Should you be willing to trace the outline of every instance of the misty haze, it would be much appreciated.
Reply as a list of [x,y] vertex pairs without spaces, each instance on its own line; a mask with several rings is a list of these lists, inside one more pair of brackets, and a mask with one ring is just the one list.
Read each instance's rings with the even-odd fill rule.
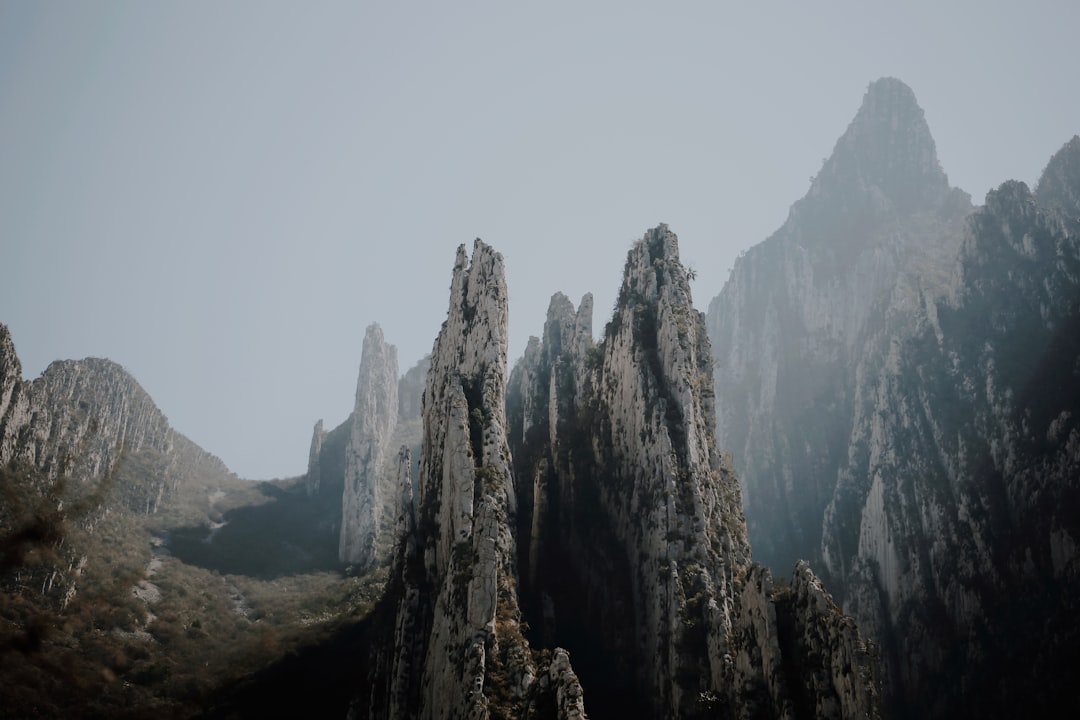
[[0,717],[599,718],[984,718],[1067,716],[1079,709],[1080,622],[1080,101],[1073,92],[1075,7],[1047,0],[1017,8],[915,3],[884,9],[846,1],[824,7],[602,6],[380,8],[348,5],[0,3],[0,653]]

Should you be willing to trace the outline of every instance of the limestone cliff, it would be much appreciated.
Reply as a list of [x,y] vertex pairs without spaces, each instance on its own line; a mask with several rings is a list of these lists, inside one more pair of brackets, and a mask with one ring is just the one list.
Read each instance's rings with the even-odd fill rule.
[[396,348],[385,342],[381,328],[375,323],[366,329],[349,437],[345,450],[339,559],[345,563],[367,568],[376,560],[384,510],[383,468],[385,457],[398,418],[398,376]]
[[871,83],[858,113],[811,184],[808,194],[793,206],[786,222],[775,234],[740,257],[721,294],[709,304],[709,335],[716,354],[717,436],[743,479],[748,526],[756,557],[775,569],[788,568],[800,557],[817,557],[822,514],[832,495],[836,469],[848,452],[842,439],[854,413],[852,373],[866,352],[867,335],[889,309],[920,307],[946,291],[949,262],[957,250],[963,219],[971,209],[967,195],[952,188],[937,161],[934,142],[912,91],[898,80],[887,78]]
[[577,313],[561,294],[553,298],[542,342],[534,338],[510,379],[511,435],[518,479],[519,509],[520,563],[529,569],[522,581],[523,604],[540,644],[567,643],[594,717],[814,717],[815,708],[827,708],[831,717],[877,716],[873,663],[850,620],[843,621],[831,601],[805,599],[824,595],[808,570],[793,591],[801,600],[790,603],[773,588],[766,571],[751,564],[738,482],[715,442],[711,355],[702,315],[694,310],[675,235],[660,225],[630,250],[616,311],[598,347],[591,338],[591,298],[586,297]]
[[867,634],[883,645],[894,712],[902,717],[1003,716],[1044,712],[1078,700],[1060,668],[1075,666],[1075,567],[1077,447],[1074,438],[1078,318],[1077,252],[1080,140],[1074,139],[1052,159],[1034,195],[1020,183],[1005,183],[973,214],[963,193],[948,190],[920,111],[907,87],[892,79],[872,83],[860,112],[782,229],[741,257],[723,291],[710,306],[709,327],[717,357],[718,433],[745,482],[746,511],[755,552],[777,569],[802,556],[819,562],[833,589]]
[[522,633],[518,602],[515,542],[512,530],[515,496],[505,417],[507,298],[502,257],[477,239],[470,259],[462,245],[455,263],[448,316],[435,343],[423,398],[423,448],[415,494],[411,492],[405,454],[399,462],[401,486],[400,536],[379,626],[386,628],[373,650],[373,669],[369,687],[362,691],[352,709],[355,716],[399,718],[580,717],[581,690],[562,652],[548,658],[534,655]]
[[319,496],[322,474],[321,461],[322,450],[327,434],[323,427],[323,420],[321,419],[316,422],[313,433],[309,454],[308,468],[305,477],[305,489],[308,497]]
[[[985,717],[1050,712],[1078,700],[1073,684],[1062,675],[1064,666],[1075,666],[1077,635],[1072,620],[1080,577],[1075,539],[1080,532],[1080,433],[1074,411],[1080,398],[1080,344],[1080,239],[1075,228],[1075,207],[1067,214],[1041,204],[1022,183],[1011,182],[988,194],[985,205],[969,219],[955,269],[953,291],[919,319],[913,332],[893,338],[876,374],[861,374],[848,460],[839,473],[836,493],[824,516],[823,550],[832,572],[844,581],[851,608],[889,640],[895,681],[913,714],[949,716],[961,705]],[[1080,170],[1076,139],[1051,162],[1051,168],[1070,161],[1073,174]],[[1017,676],[1009,666],[1019,661],[1026,670]]]
[[393,526],[397,505],[397,478],[392,449],[404,445],[418,455],[420,442],[420,404],[430,359],[425,357],[399,379],[397,375],[396,348],[386,343],[379,325],[373,324],[366,331],[352,412],[341,424],[329,431],[324,430],[322,419],[316,423],[311,442],[305,484],[307,496],[320,507],[320,533],[329,533],[337,538],[339,560],[360,572],[387,560],[394,539]]
[[30,382],[24,381],[7,327],[0,327],[0,466],[19,461],[35,469],[45,483],[60,479],[88,486],[110,476],[122,458],[149,450],[170,459],[159,474],[139,490],[139,495],[126,497],[131,509],[147,513],[155,512],[165,494],[173,490],[183,473],[202,466],[214,473],[230,474],[220,460],[200,449],[170,427],[167,419],[140,385],[123,367],[109,360],[91,358],[52,362],[40,377]]
[[[57,525],[58,563],[36,568],[33,572],[45,575],[42,591],[64,605],[75,597],[87,548],[71,539],[70,521],[78,524],[80,542],[86,540],[112,513],[154,514],[183,486],[234,479],[222,462],[170,427],[168,420],[129,373],[116,363],[100,359],[54,361],[37,380],[24,381],[8,328],[0,324],[0,468],[11,468],[16,486],[4,487],[6,502],[0,509],[0,525],[5,529],[18,520],[12,513],[51,505],[49,516]],[[15,498],[19,507],[7,506]]]
[[0,466],[6,465],[14,456],[18,448],[20,437],[23,431],[29,424],[29,410],[28,385],[22,378],[21,364],[17,356],[12,338],[6,325],[0,324]]
[[398,407],[399,422],[417,421],[421,418],[422,406],[422,397],[426,378],[430,368],[431,356],[425,356],[413,367],[408,370],[399,382],[398,395],[399,409]]

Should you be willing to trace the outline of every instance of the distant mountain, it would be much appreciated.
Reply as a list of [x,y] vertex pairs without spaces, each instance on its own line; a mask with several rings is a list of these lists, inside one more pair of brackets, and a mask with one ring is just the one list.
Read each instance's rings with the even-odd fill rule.
[[716,359],[718,436],[742,478],[750,536],[757,557],[780,569],[802,556],[820,564],[831,585],[868,634],[881,644],[889,673],[887,690],[901,717],[1005,717],[1077,705],[1078,697],[1064,669],[1076,667],[1077,534],[1080,530],[1080,430],[1076,413],[1080,396],[1080,204],[1080,139],[1072,139],[1050,162],[1034,195],[1022,183],[1006,182],[974,210],[963,193],[950,189],[937,161],[932,139],[910,89],[892,78],[872,83],[854,120],[781,230],[740,258],[721,294],[710,303],[708,323]]
[[792,207],[788,220],[775,234],[740,257],[721,294],[710,303],[707,323],[716,358],[718,444],[731,453],[743,483],[748,525],[757,558],[781,572],[800,558],[820,558],[822,515],[832,496],[836,469],[847,457],[846,437],[854,415],[853,375],[884,316],[898,307],[926,302],[947,292],[950,268],[961,239],[964,219],[972,209],[967,195],[950,187],[937,161],[935,146],[911,89],[895,79],[883,79],[871,84],[858,113],[815,178],[807,195]]
[[391,449],[405,445],[419,453],[420,435],[419,405],[423,381],[428,370],[429,360],[424,359],[399,379],[396,348],[385,341],[382,330],[376,323],[366,329],[356,389],[354,410],[342,424],[328,432],[324,431],[322,419],[317,422],[313,434],[305,483],[307,495],[327,509],[322,531],[337,534],[338,559],[356,572],[365,572],[386,561],[393,538],[393,520],[397,511],[396,462]]

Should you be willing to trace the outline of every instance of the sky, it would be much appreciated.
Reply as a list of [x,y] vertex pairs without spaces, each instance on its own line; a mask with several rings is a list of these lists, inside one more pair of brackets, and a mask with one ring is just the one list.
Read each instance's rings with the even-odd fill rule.
[[402,374],[429,351],[446,313],[455,248],[480,236],[505,257],[510,300],[510,360],[519,358],[530,335],[539,335],[552,293],[596,296],[595,329],[608,321],[629,246],[661,221],[679,235],[682,261],[695,269],[694,300],[700,310],[719,292],[737,255],[777,230],[857,111],[868,83],[886,75],[910,84],[925,114],[949,179],[980,203],[987,191],[1010,178],[1034,184],[1050,156],[1080,129],[1080,64],[1076,57],[1080,2],[1040,1],[602,2],[507,3],[194,1],[169,3],[0,0],[0,321],[10,327],[26,378],[36,378],[56,358],[108,357],[128,368],[177,428],[245,478],[285,477],[304,473],[313,423],[322,417],[333,428],[351,412],[365,327],[377,321],[397,349]]

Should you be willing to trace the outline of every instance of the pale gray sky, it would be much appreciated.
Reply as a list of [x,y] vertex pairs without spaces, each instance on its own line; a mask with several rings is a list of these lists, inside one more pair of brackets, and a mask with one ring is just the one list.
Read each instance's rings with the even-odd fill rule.
[[889,74],[909,83],[924,109],[949,179],[980,202],[988,189],[1011,177],[1034,183],[1051,154],[1080,129],[1078,2],[852,2],[543,3],[239,2],[0,2],[0,321],[10,326],[28,378],[57,358],[104,356],[126,365],[177,427],[245,477],[286,476],[304,471],[312,423],[321,416],[333,427],[351,408],[364,328],[376,320],[398,349],[403,372],[429,350],[445,314],[454,248],[479,236],[505,255],[511,299],[511,359],[519,356],[530,334],[539,334],[550,294],[595,292],[597,329],[609,318],[627,248],[648,228],[666,221],[680,237],[683,260],[696,267],[695,300],[701,310],[720,289],[736,254],[775,231],[852,118],[870,81]]

